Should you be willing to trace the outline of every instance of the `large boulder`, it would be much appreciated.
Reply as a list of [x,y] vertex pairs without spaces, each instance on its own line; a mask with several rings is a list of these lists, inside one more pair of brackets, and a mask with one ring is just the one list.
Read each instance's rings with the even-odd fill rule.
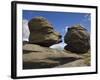
[[67,45],[66,44],[65,49],[73,52],[79,53],[83,53],[87,52],[90,48],[90,35],[88,31],[83,27],[79,24],[77,25],[75,25],[69,28],[68,27],[68,32],[66,33],[64,37],[64,41]]
[[[85,62],[84,57],[85,56],[77,54],[73,53],[71,54],[70,52],[70,55],[67,51],[63,50],[62,51],[60,50],[53,49],[46,47],[41,46],[39,45],[26,43],[26,44],[23,45],[23,69],[34,69],[39,68],[37,69],[44,68],[50,68],[62,66],[63,67],[74,67],[85,66],[89,66],[84,62],[84,60]],[[86,54],[85,57],[86,59]],[[81,65],[80,63],[81,60]],[[88,62],[90,62],[89,60]]]
[[56,32],[54,29],[52,24],[43,17],[36,17],[32,19],[31,19],[28,24],[30,32],[29,41],[29,42],[33,44],[37,44],[43,46],[48,47],[54,44],[60,43],[61,41],[61,37],[60,33]]

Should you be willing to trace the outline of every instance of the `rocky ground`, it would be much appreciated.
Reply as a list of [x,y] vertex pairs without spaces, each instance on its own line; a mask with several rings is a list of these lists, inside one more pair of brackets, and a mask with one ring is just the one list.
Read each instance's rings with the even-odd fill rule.
[[47,68],[62,67],[74,67],[85,66],[89,66],[90,64],[90,54],[89,54],[90,52],[82,54],[81,53],[79,54],[73,53],[69,51],[64,50],[60,51],[62,50],[57,50],[46,47],[40,46],[35,44],[31,44],[27,43],[28,44],[24,44],[23,49],[23,69],[34,69]]

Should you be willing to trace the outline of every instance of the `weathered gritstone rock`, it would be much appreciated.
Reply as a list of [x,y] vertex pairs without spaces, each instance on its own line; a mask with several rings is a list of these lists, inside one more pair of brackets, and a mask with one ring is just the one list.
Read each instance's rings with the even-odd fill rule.
[[30,32],[29,41],[29,42],[33,44],[37,44],[43,46],[48,47],[54,44],[60,43],[61,41],[61,37],[60,33],[59,33],[55,31],[54,32],[53,25],[43,17],[36,17],[32,19],[31,19],[28,24]]
[[76,25],[74,26],[70,27],[72,28],[68,28],[68,31],[64,37],[64,41],[67,45],[66,47],[65,45],[65,49],[73,52],[80,53],[86,53],[90,48],[90,35],[86,29],[80,25]]
[[[41,46],[39,45],[26,43],[26,44],[23,45],[23,69],[34,69],[38,68],[36,69],[45,68],[50,68],[57,67],[61,67],[62,64],[62,67],[73,67],[84,66],[88,66],[88,65],[84,63],[84,57],[83,55],[79,55],[74,53],[70,54],[72,53],[67,53],[67,52],[63,50],[61,51],[62,50],[57,50],[46,47]],[[80,63],[81,60],[81,65]]]
[[62,65],[57,66],[57,68],[68,67],[83,67],[88,65],[84,63],[86,62],[82,59],[78,59],[80,60],[76,60],[72,62],[66,64],[66,63]]

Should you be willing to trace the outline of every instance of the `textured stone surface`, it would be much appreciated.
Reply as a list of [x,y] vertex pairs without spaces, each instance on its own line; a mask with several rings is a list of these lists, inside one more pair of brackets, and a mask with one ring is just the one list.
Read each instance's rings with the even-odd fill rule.
[[56,32],[53,28],[53,25],[43,17],[36,17],[32,19],[31,19],[28,24],[30,32],[29,41],[30,43],[34,44],[38,44],[39,45],[48,47],[54,44],[60,43],[61,41],[61,37],[60,33]]
[[87,52],[90,48],[90,35],[86,29],[80,25],[75,25],[73,26],[69,28],[68,27],[68,32],[66,33],[64,37],[64,41],[67,45],[66,44],[65,49],[73,52],[79,53],[83,53]]
[[77,60],[76,60],[72,62],[66,64],[66,63],[62,65],[57,66],[57,68],[68,67],[80,67],[87,66],[87,64],[85,64],[85,61],[81,59]]
[[[65,50],[57,50],[46,47],[41,46],[39,45],[26,43],[26,44],[23,45],[23,69],[34,69],[38,68],[38,69],[42,68],[46,68],[61,67],[73,67],[84,66],[88,66],[90,63],[86,64],[88,63],[85,63],[84,64],[85,58],[83,55],[79,55],[75,53],[70,53]],[[91,61],[87,61],[89,62]]]

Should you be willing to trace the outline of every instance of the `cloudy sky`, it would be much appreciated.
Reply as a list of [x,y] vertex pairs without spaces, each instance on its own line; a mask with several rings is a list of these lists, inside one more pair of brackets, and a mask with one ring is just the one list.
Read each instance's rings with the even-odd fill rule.
[[[27,10],[23,10],[23,40],[28,40],[29,33],[28,26],[27,24],[29,20],[37,16],[41,16],[44,17],[53,24],[55,30],[61,33],[62,37],[62,41],[63,39],[63,38],[66,32],[67,32],[67,28],[72,26],[76,24],[80,24],[83,25],[90,33],[90,28],[91,24],[90,26],[91,22],[91,14],[87,13],[75,13],[71,12],[73,13],[69,12],[54,12],[40,11],[35,11]],[[64,45],[65,46],[64,40],[62,43],[54,45],[53,47],[52,45],[52,48],[56,47],[60,47],[61,45],[61,49]]]

